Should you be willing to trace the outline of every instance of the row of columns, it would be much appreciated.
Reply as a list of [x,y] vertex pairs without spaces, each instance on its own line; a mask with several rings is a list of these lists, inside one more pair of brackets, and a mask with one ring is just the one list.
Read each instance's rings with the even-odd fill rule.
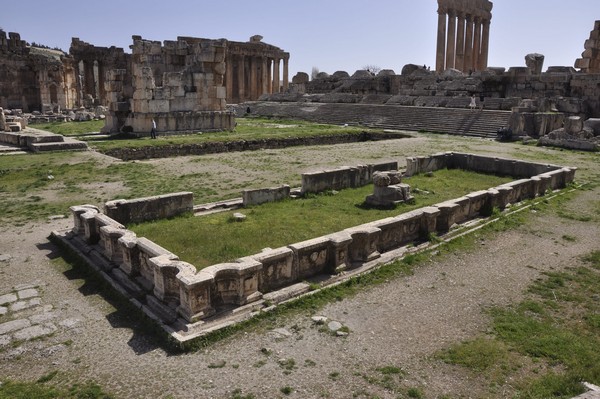
[[[275,58],[241,55],[228,56],[226,71],[225,82],[227,93],[227,102],[230,103],[242,102],[248,100],[257,100],[261,95],[277,93],[288,90],[289,84],[289,58]],[[283,61],[283,68],[282,75],[280,75],[282,59]],[[281,76],[283,76],[283,84],[281,84]]]
[[488,61],[490,18],[484,18],[466,13],[456,11],[451,9],[447,10],[440,8],[438,11],[438,28],[436,62],[436,71],[441,72],[447,69],[453,68],[465,72],[486,70]]

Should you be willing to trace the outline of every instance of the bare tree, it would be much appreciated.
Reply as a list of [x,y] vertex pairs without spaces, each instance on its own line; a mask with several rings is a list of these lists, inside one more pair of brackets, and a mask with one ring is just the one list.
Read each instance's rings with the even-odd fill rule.
[[320,72],[318,67],[313,66],[311,72],[311,80],[317,79],[316,78],[319,73]]
[[365,70],[369,72],[373,75],[377,75],[381,70],[382,68],[376,65],[365,65],[363,68],[363,70]]

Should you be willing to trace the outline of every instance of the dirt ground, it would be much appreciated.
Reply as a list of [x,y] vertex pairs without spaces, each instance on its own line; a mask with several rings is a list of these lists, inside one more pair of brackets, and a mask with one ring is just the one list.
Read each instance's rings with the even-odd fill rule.
[[[531,223],[481,240],[475,249],[443,256],[416,269],[414,275],[399,278],[328,306],[313,313],[282,317],[277,326],[238,333],[198,352],[182,354],[170,352],[123,311],[115,308],[92,284],[82,279],[79,273],[54,260],[60,254],[46,239],[51,230],[71,228],[71,219],[36,222],[19,227],[3,226],[0,232],[0,296],[34,287],[38,301],[26,309],[7,313],[0,321],[25,320],[55,329],[52,334],[29,340],[0,341],[0,379],[34,380],[57,369],[56,382],[74,383],[92,380],[119,398],[233,398],[236,392],[258,398],[396,398],[400,395],[386,388],[380,369],[391,365],[404,371],[391,376],[401,389],[418,388],[429,398],[511,397],[511,380],[493,397],[486,382],[478,375],[439,361],[433,355],[441,349],[487,332],[490,326],[485,310],[492,306],[503,306],[520,301],[527,286],[545,271],[562,269],[579,263],[579,257],[599,249],[600,221],[598,216],[600,187],[581,191],[568,206],[577,213],[595,215],[590,222],[533,214]],[[144,161],[160,165],[165,174],[203,173],[208,184],[229,181],[219,191],[237,197],[240,185],[263,187],[283,183],[300,185],[300,172],[394,159],[443,151],[475,152],[579,167],[576,178],[579,182],[598,181],[600,156],[513,144],[502,144],[487,140],[428,135],[408,139],[318,147],[309,147]],[[317,314],[342,323],[351,330],[347,337],[337,337],[320,330],[310,318]],[[109,197],[123,187],[97,185],[86,186],[93,198],[100,192]],[[119,162],[92,152],[84,154],[110,162]],[[560,239],[566,235],[574,239]]]

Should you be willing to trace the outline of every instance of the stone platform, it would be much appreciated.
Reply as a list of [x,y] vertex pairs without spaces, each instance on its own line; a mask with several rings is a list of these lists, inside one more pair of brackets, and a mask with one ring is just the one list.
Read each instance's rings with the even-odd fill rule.
[[88,150],[88,145],[84,142],[60,135],[38,129],[28,127],[19,132],[0,132],[0,145],[15,149],[36,152],[76,150]]

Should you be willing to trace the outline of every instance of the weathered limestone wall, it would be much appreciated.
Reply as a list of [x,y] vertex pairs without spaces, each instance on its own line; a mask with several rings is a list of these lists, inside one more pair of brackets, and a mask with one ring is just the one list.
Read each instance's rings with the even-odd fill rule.
[[594,29],[590,32],[590,36],[584,45],[585,50],[582,54],[582,58],[577,59],[575,63],[575,68],[580,68],[583,72],[596,74],[600,73],[600,20],[595,21]]
[[[130,70],[131,55],[125,53],[122,48],[110,47],[101,47],[92,45],[77,38],[72,38],[69,53],[72,58],[71,66],[73,69],[71,76],[73,80],[71,84],[79,89],[79,104],[89,107],[96,105],[101,105],[108,106],[109,104],[105,88],[106,76],[108,72],[115,69]],[[132,92],[131,86],[122,89],[129,94]]]
[[263,298],[276,303],[290,297],[286,287],[319,274],[333,274],[378,259],[383,253],[423,239],[431,234],[444,233],[455,225],[489,213],[495,207],[503,209],[509,204],[544,195],[547,191],[563,188],[574,180],[576,168],[572,168],[456,153],[442,153],[431,157],[407,158],[407,173],[432,171],[445,167],[459,167],[498,173],[511,173],[517,178],[532,172],[536,174],[491,189],[474,192],[460,198],[351,228],[335,233],[238,259],[234,262],[214,265],[198,271],[190,264],[180,261],[176,255],[127,229],[120,223],[102,213],[94,205],[71,206],[74,225],[71,233],[64,236],[64,241],[94,260],[98,271],[118,289],[154,318],[179,330],[176,339],[186,340],[186,335],[195,333],[193,323],[205,319],[220,310],[258,302]]
[[264,189],[259,189],[243,190],[242,192],[243,206],[259,205],[264,203],[273,202],[279,201],[290,197],[290,185],[283,185],[279,187],[268,188]]
[[307,173],[302,173],[302,193],[317,193],[329,190],[339,190],[347,188],[354,188],[363,186],[372,182],[373,172],[382,171],[398,170],[398,162],[385,162],[381,163],[368,165],[361,165],[354,167],[344,167],[333,170],[320,171]]
[[130,200],[124,200],[124,199],[109,201],[105,203],[104,211],[107,216],[123,224],[136,223],[152,220],[168,218],[188,212],[193,212],[193,193],[189,192],[174,193]]
[[589,117],[600,117],[600,74],[587,74],[579,73],[570,67],[549,67],[546,72],[536,75],[528,67],[514,67],[505,72],[503,68],[493,68],[471,74],[453,73],[445,73],[440,76],[415,65],[414,68],[406,68],[401,75],[386,74],[373,76],[355,73],[352,77],[338,72],[333,75],[327,75],[303,84],[307,94],[303,95],[296,93],[269,97],[274,101],[282,101],[393,104],[411,106],[425,106],[457,108],[468,108],[471,95],[483,95],[485,99],[485,109],[502,110],[509,110],[519,105],[523,99],[547,99],[554,103],[558,112]]
[[66,59],[64,52],[28,46],[26,42],[21,39],[18,33],[10,32],[7,37],[5,32],[0,29],[0,107],[8,109],[21,109],[26,112],[43,110],[43,106],[58,108],[63,108],[72,106],[74,93],[65,82],[70,71],[69,67],[62,62]]
[[[124,130],[124,126],[134,133],[149,134],[154,119],[157,125],[157,132],[207,131],[228,130],[232,129],[235,123],[233,114],[225,110],[226,102],[226,89],[224,85],[226,43],[225,39],[217,40],[186,38],[164,42],[144,40],[138,36],[133,37],[130,84],[127,70],[117,69],[110,72],[104,86],[110,102],[110,114],[106,121],[105,132],[116,132]],[[133,89],[132,97],[128,97],[127,89],[130,85]]]

